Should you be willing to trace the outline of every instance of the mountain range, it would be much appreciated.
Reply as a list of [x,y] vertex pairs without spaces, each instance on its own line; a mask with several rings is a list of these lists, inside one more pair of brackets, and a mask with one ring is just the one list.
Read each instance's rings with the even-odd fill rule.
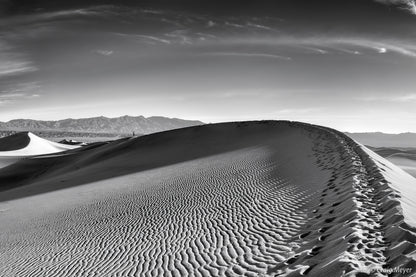
[[349,133],[345,133],[345,134],[357,141],[365,145],[376,147],[403,147],[407,148],[411,147],[412,148],[416,147],[416,133],[409,133],[411,132],[396,134],[390,134],[379,132],[357,133]]
[[45,121],[26,119],[17,119],[6,122],[0,122],[0,130],[29,131],[60,131],[79,132],[102,133],[108,133],[131,134],[134,132],[136,134],[148,134],[167,130],[180,128],[204,124],[203,122],[156,116],[149,117],[139,116],[125,116],[113,118],[102,117],[97,117],[77,119],[67,119],[55,121]]
[[[0,122],[0,132],[13,131],[9,135],[16,132],[25,131],[29,131],[37,133],[42,132],[67,132],[88,133],[113,135],[129,135],[134,133],[137,135],[147,134],[174,129],[205,124],[203,122],[195,120],[188,120],[158,116],[147,117],[141,116],[126,116],[111,118],[102,116],[98,117],[75,119],[70,118],[56,121],[45,121],[29,119],[16,119],[6,122]],[[362,144],[374,147],[416,147],[416,133],[389,134],[380,132],[356,133],[352,133],[346,132],[345,134]],[[83,136],[79,134],[77,136]]]

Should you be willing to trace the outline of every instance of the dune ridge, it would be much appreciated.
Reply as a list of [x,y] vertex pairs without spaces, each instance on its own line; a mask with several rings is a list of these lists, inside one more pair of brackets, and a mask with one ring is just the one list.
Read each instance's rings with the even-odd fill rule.
[[[268,121],[218,124],[188,128],[115,142],[67,156],[25,160],[0,170],[0,181],[8,182],[8,189],[0,194],[0,271],[12,276],[315,276],[412,276],[416,267],[415,206],[411,199],[412,186],[416,180],[345,135],[332,129],[300,123]],[[29,165],[36,170],[43,169],[41,174],[26,173],[17,181],[10,177]],[[396,267],[407,272],[389,272]]]
[[17,134],[16,134],[0,138],[0,150],[1,152],[6,151],[12,151],[21,149],[27,147],[30,142],[30,138],[28,134],[29,133],[19,133]]
[[0,168],[5,167],[27,157],[49,154],[61,152],[74,149],[80,146],[75,146],[62,144],[46,140],[37,136],[30,132],[23,132],[17,134],[2,138],[0,138]]
[[[77,146],[62,144],[46,140],[39,137],[30,132],[20,133],[9,138],[3,138],[9,140],[13,140],[14,142],[18,142],[19,146],[18,148],[14,147],[5,151],[0,151],[0,157],[14,157],[31,156],[48,154],[60,152],[72,149],[79,148]],[[7,145],[7,142],[3,143]]]

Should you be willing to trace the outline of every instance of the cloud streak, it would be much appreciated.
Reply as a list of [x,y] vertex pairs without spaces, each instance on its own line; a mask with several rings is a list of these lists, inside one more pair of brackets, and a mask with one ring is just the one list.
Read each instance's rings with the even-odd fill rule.
[[[35,71],[39,70],[33,63],[33,62],[25,58],[25,55],[16,51],[10,44],[5,41],[0,40],[0,79],[4,77],[13,76]],[[0,37],[1,39],[1,32]]]
[[377,2],[382,3],[388,5],[397,5],[407,10],[411,13],[416,15],[416,1],[414,0],[374,0]]
[[53,21],[66,18],[73,18],[82,16],[86,16],[99,15],[103,12],[99,10],[87,9],[75,9],[73,10],[66,10],[51,12],[35,13],[37,14],[15,16],[10,18],[8,17],[0,19],[0,26],[5,25],[3,26],[12,25],[26,24],[37,23],[47,21]]
[[315,37],[285,37],[266,39],[259,38],[255,40],[251,39],[240,39],[222,40],[222,44],[230,47],[234,45],[246,45],[252,47],[269,47],[273,46],[275,51],[280,51],[285,54],[289,48],[294,54],[297,51],[308,51],[305,53],[317,53],[323,55],[336,52],[345,53],[353,55],[362,55],[374,53],[380,54],[393,53],[399,54],[411,58],[416,58],[416,46],[410,42],[389,38],[374,38],[352,37],[320,36]]
[[235,52],[213,52],[209,53],[206,53],[202,55],[215,56],[222,56],[237,57],[256,58],[276,59],[280,60],[284,60],[288,61],[293,59],[291,57],[264,53],[253,53]]
[[171,44],[171,42],[170,40],[155,36],[138,34],[130,33],[132,34],[122,33],[116,33],[116,35],[117,35],[128,38],[137,39],[141,41],[143,41],[150,44],[160,43],[163,44]]
[[4,43],[0,45],[0,78],[10,76],[18,75],[30,72],[36,71],[37,68],[31,61],[24,59],[22,54],[17,53],[13,52],[9,46]]
[[2,105],[2,106],[14,103],[17,101],[23,100],[32,99],[40,97],[40,95],[35,93],[27,93],[19,92],[21,93],[16,93],[0,94],[0,105]]
[[93,51],[97,54],[105,56],[110,56],[114,54],[114,51],[112,50],[107,50],[100,49]]
[[30,72],[36,71],[37,69],[36,67],[32,65],[32,63],[28,61],[12,60],[1,59],[0,62],[0,78],[9,76],[13,75],[17,75]]
[[356,100],[370,102],[382,101],[384,102],[401,103],[416,102],[416,94],[414,93],[409,93],[407,94],[396,95],[386,96],[369,96],[357,97]]

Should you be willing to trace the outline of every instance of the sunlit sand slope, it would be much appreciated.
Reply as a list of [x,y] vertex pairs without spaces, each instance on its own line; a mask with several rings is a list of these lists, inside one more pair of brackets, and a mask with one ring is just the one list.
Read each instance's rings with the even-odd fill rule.
[[188,128],[120,141],[81,151],[67,156],[25,160],[0,170],[0,180],[9,189],[1,192],[0,213],[0,271],[6,276],[301,276],[387,276],[393,267],[409,271],[391,274],[395,276],[409,276],[415,269],[414,206],[409,195],[416,180],[392,166],[385,164],[384,160],[342,134],[330,129],[300,123],[282,122],[249,122],[218,124]]

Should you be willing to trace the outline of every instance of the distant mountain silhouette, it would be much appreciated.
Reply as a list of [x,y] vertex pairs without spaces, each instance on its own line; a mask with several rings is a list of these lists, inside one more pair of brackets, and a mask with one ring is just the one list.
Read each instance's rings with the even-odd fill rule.
[[204,124],[203,122],[186,120],[175,118],[169,118],[156,116],[150,117],[139,116],[135,117],[131,116],[125,116],[114,118],[101,117],[99,117],[76,119],[67,119],[56,121],[45,121],[25,119],[18,119],[7,122],[0,122],[0,130],[6,130],[29,131],[61,131],[80,132],[103,133],[110,133],[131,134],[135,131],[135,134],[146,134],[168,130]]
[[378,132],[371,132],[367,133],[344,133],[362,144],[374,147],[416,147],[416,133],[407,133],[393,134],[389,134]]

